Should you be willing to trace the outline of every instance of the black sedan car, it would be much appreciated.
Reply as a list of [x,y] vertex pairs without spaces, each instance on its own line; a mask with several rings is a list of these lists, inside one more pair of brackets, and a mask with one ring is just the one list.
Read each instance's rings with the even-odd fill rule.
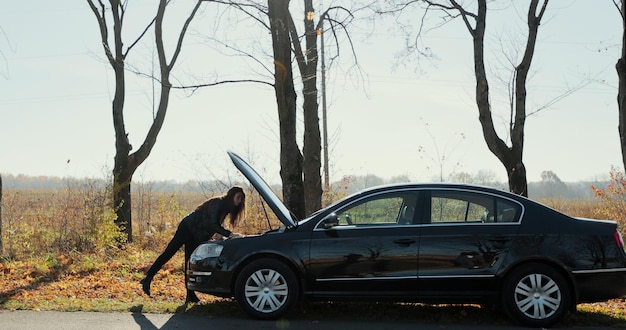
[[299,299],[394,301],[436,303],[478,303],[502,308],[511,319],[528,326],[549,326],[555,324],[569,311],[574,311],[578,303],[602,301],[626,295],[626,255],[623,241],[615,222],[573,218],[521,196],[486,187],[456,184],[401,184],[371,188],[349,196],[298,222],[259,175],[236,154],[229,152],[232,161],[254,186],[284,225],[262,234],[210,242],[199,246],[190,258],[187,284],[189,289],[222,297],[234,297],[244,311],[256,318],[271,319],[283,316]]

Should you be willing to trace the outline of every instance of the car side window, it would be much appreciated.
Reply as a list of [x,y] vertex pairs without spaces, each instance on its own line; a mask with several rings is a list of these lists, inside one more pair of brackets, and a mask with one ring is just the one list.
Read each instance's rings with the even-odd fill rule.
[[394,194],[392,195],[384,195],[370,198],[348,207],[336,213],[338,215],[339,225],[387,225],[408,224],[412,223],[415,211],[415,205],[417,198],[413,195],[402,195]]
[[518,222],[521,212],[521,207],[517,204],[509,201],[498,199],[497,202],[497,215],[494,221],[497,222]]
[[454,222],[483,222],[481,219],[489,213],[488,208],[485,204],[480,204],[463,198],[463,196],[456,196],[452,195],[448,196],[433,196],[431,199],[431,223]]
[[470,192],[446,191],[433,191],[431,194],[431,202],[430,207],[431,223],[490,223],[517,222],[521,213],[521,207],[516,203],[489,195],[484,195]]

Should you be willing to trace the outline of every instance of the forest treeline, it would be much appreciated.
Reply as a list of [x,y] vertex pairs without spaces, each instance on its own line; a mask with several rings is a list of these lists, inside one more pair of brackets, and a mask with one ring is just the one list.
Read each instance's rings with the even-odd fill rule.
[[[528,186],[530,199],[556,198],[573,199],[594,199],[594,193],[591,186],[602,189],[609,184],[609,179],[602,179],[590,181],[563,182],[550,171],[542,173],[542,181],[529,182]],[[19,190],[55,190],[88,186],[104,187],[110,184],[110,180],[106,179],[42,176],[37,176],[2,174],[4,188]],[[171,192],[203,192],[211,195],[222,192],[226,186],[220,181],[193,181],[181,182],[173,180],[161,180],[157,181],[135,182],[135,189],[148,189],[152,191]],[[400,176],[389,178],[384,178],[374,175],[354,175],[344,177],[340,180],[331,183],[331,189],[352,193],[365,188],[386,184],[408,182],[413,181],[406,176]],[[487,180],[476,178],[465,174],[453,176],[449,181],[489,186],[503,190],[508,190],[508,183],[503,181]],[[280,184],[273,187],[280,192]]]

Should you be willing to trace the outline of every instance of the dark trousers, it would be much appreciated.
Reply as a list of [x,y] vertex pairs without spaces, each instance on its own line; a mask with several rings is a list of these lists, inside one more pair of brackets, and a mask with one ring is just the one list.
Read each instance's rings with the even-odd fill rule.
[[[184,271],[185,287],[187,282],[187,264],[192,253],[192,252],[201,244],[194,239],[186,225],[181,221],[173,237],[163,252],[155,261],[146,273],[146,279],[147,277],[150,281],[162,267],[166,263],[170,260],[179,249],[184,245],[185,259]],[[187,295],[194,292],[188,290]]]

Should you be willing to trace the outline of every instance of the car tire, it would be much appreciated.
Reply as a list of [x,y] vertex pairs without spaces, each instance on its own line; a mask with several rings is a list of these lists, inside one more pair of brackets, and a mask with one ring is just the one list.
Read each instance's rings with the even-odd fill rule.
[[284,263],[274,259],[260,259],[252,262],[243,268],[237,277],[235,285],[235,298],[242,309],[248,314],[257,319],[276,319],[288,312],[298,299],[299,291],[297,279],[293,271]]
[[572,302],[572,295],[570,287],[564,276],[552,267],[542,264],[527,264],[513,270],[505,279],[502,294],[503,307],[509,318],[524,325],[534,327],[549,327],[557,323],[565,316]]

